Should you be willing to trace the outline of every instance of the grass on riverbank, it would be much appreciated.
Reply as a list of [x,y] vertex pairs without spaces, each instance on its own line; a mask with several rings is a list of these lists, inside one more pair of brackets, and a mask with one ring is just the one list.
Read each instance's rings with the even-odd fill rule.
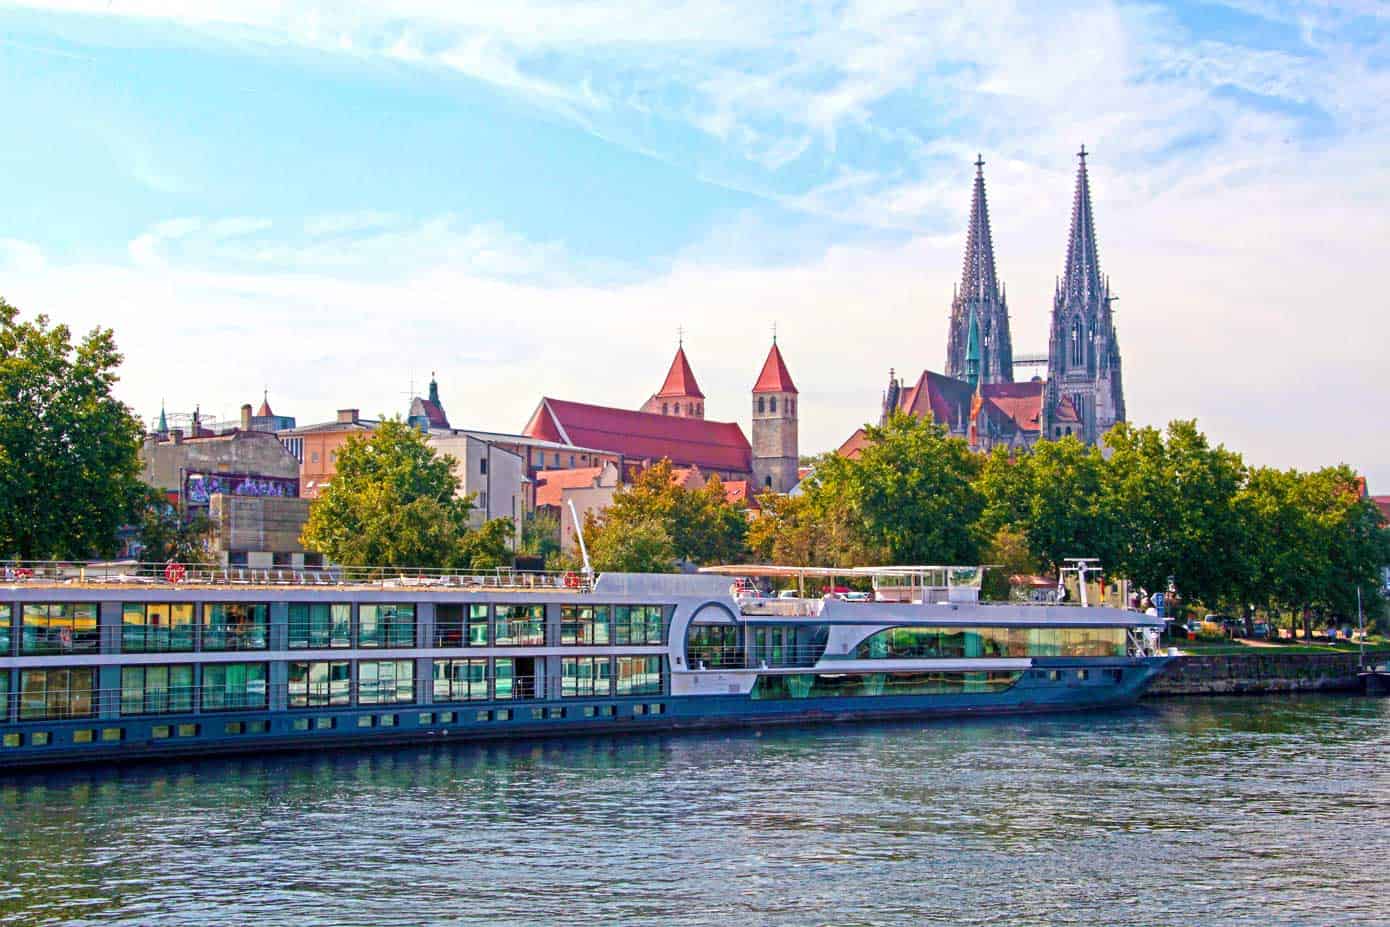
[[[1267,642],[1245,642],[1238,640],[1210,641],[1203,640],[1187,641],[1178,640],[1172,644],[1187,653],[1195,655],[1221,655],[1251,653],[1279,653],[1302,654],[1359,652],[1359,642],[1339,641],[1332,643],[1271,641]],[[1371,635],[1366,641],[1366,652],[1390,650],[1390,639]]]

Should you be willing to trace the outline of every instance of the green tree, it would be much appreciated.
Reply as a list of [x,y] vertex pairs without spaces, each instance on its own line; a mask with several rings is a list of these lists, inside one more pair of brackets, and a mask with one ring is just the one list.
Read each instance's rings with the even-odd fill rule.
[[1120,423],[1103,438],[1111,453],[1102,471],[1100,513],[1110,533],[1106,570],[1127,577],[1150,591],[1165,589],[1170,576],[1183,598],[1215,607],[1245,585],[1240,573],[1247,565],[1241,551],[1243,529],[1236,498],[1245,480],[1245,467],[1239,455],[1220,446],[1212,447],[1193,421],[1173,421],[1166,432]]
[[670,460],[663,460],[642,472],[632,484],[616,491],[612,503],[599,519],[586,522],[586,538],[595,549],[617,550],[620,542],[602,537],[611,532],[623,533],[642,525],[656,524],[672,546],[674,557],[702,564],[732,562],[744,556],[748,523],[743,511],[729,502],[717,476],[712,476],[703,488],[691,490],[676,483]]
[[883,426],[865,426],[868,442],[857,459],[828,456],[815,471],[815,492],[838,497],[862,520],[867,548],[882,550],[894,564],[977,563],[980,546],[977,523],[984,509],[984,497],[974,482],[982,462],[961,439],[948,437],[945,428],[931,421],[896,412]]
[[560,552],[561,544],[561,520],[559,515],[549,508],[541,508],[530,513],[523,521],[521,542],[519,552],[532,557],[538,557],[547,562]]
[[655,517],[646,517],[620,523],[602,523],[589,512],[586,516],[585,538],[590,540],[589,554],[593,568],[598,571],[646,573],[668,573],[676,570],[676,549],[663,523]]
[[141,548],[140,559],[146,563],[160,564],[172,561],[188,565],[212,563],[209,546],[212,525],[206,515],[201,513],[190,515],[169,502],[161,491],[149,488],[139,522],[137,538]]
[[1030,548],[1026,533],[1008,528],[1000,528],[994,533],[985,549],[984,560],[990,567],[985,574],[983,582],[983,596],[998,601],[1008,600],[1010,592],[1010,576],[1036,574],[1038,567],[1037,559]]
[[859,566],[882,562],[886,556],[869,544],[862,518],[837,494],[821,487],[813,476],[798,495],[781,495],[769,492],[759,496],[760,515],[749,524],[747,542],[753,556],[762,561],[795,566]]
[[487,521],[477,529],[466,532],[460,540],[455,565],[461,568],[474,571],[483,571],[511,565],[514,559],[512,545],[514,537],[514,522],[509,518],[495,518]]
[[982,526],[990,534],[1006,528],[1023,533],[1028,547],[1045,568],[1055,573],[1068,557],[1097,557],[1104,563],[1110,559],[1112,532],[1100,504],[1105,461],[1098,448],[1083,445],[1075,436],[1040,442],[1030,451],[1013,456],[998,448],[985,461],[979,480],[979,487],[986,500]]
[[67,325],[51,326],[44,314],[22,323],[17,309],[0,298],[0,554],[26,559],[78,559],[110,555],[117,548],[116,530],[135,521],[145,496],[139,477],[138,445],[142,428],[130,410],[111,395],[121,357],[110,329],[94,329],[74,346]]
[[358,566],[447,568],[462,565],[468,550],[463,546],[472,502],[458,495],[460,484],[453,470],[454,459],[429,447],[422,433],[396,418],[384,420],[373,433],[350,435],[338,453],[336,474],[326,490],[312,502],[301,539],[306,548],[320,552],[336,563]]

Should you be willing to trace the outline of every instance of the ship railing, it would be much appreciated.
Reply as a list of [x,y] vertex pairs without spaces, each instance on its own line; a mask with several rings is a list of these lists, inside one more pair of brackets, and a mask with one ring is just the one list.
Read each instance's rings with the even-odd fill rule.
[[341,683],[301,685],[269,684],[246,689],[195,685],[164,688],[69,688],[39,692],[13,692],[0,699],[0,723],[87,721],[97,723],[165,715],[203,715],[214,717],[228,713],[312,709],[432,709],[487,704],[499,705],[573,698],[643,698],[664,696],[669,690],[669,673],[661,671],[623,679],[564,678],[558,681],[541,674],[452,682],[433,681],[428,702],[422,699],[417,685],[388,683],[350,685]]
[[489,571],[384,566],[250,567],[171,562],[109,561],[104,562],[11,560],[0,562],[0,584],[72,585],[99,584],[175,587],[194,586],[275,586],[319,587],[362,586],[381,588],[496,589],[519,589],[592,591],[594,578],[576,571],[526,571],[500,567]]
[[825,600],[818,598],[757,598],[742,596],[737,598],[741,613],[750,616],[793,617],[816,617],[821,614]]
[[824,654],[825,646],[821,645],[784,646],[770,649],[734,647],[691,647],[686,655],[690,669],[698,671],[710,670],[809,667],[816,665]]

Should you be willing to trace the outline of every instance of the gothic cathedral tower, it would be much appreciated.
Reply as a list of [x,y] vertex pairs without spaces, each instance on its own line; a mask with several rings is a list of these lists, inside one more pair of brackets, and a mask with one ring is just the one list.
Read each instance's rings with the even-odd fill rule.
[[971,211],[961,282],[952,301],[946,376],[977,385],[1013,381],[1013,357],[1007,304],[997,278],[982,168],[984,161],[977,156]]
[[775,339],[752,391],[752,464],[754,481],[758,492],[769,489],[782,494],[789,491],[798,483],[798,435],[797,390],[790,376]]
[[1120,353],[1112,315],[1109,282],[1100,274],[1084,145],[1078,155],[1079,161],[1065,271],[1055,293],[1051,327],[1048,372],[1042,423],[1044,436],[1055,439],[1070,434],[1077,434],[1084,443],[1095,444],[1112,425],[1125,419]]

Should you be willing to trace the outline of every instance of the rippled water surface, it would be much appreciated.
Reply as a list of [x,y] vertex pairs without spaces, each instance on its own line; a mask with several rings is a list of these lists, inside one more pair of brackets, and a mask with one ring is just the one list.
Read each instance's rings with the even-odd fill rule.
[[225,760],[43,775],[0,781],[0,924],[929,924],[1389,924],[1390,914],[1390,700],[1308,698],[1167,700],[1127,712],[1015,720],[769,729],[759,732],[578,740]]

